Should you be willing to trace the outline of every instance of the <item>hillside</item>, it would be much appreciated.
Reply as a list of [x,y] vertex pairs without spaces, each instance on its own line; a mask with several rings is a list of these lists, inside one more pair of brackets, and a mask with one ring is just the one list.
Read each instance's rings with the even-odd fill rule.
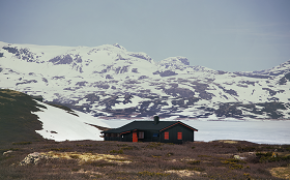
[[0,89],[0,144],[15,142],[28,143],[38,141],[44,141],[44,139],[49,139],[57,141],[74,140],[102,140],[100,130],[94,126],[107,127],[109,126],[89,115],[73,111],[66,107],[46,104],[35,100],[29,95],[16,91],[5,89]]
[[183,57],[170,57],[157,63],[144,52],[130,52],[118,44],[93,47],[66,47],[11,44],[0,42],[0,87],[17,90],[32,95],[41,95],[45,102],[52,102],[56,104],[64,104],[73,109],[88,113],[96,117],[119,117],[130,118],[151,116],[156,114],[162,117],[191,118],[206,118],[211,117],[217,119],[233,118],[242,119],[290,119],[290,111],[290,65],[289,61],[267,70],[248,72],[227,72],[215,70],[200,66],[191,66],[187,58]]
[[44,139],[34,131],[42,129],[42,125],[41,121],[39,121],[37,116],[32,112],[40,111],[40,107],[45,109],[45,107],[40,105],[29,96],[23,93],[6,89],[0,89],[0,144],[7,142],[13,142],[36,141],[41,141]]

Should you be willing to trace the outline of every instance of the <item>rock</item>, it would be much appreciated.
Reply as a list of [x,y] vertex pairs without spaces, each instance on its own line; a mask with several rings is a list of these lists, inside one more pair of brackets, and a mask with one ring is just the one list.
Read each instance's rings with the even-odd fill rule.
[[239,155],[234,155],[233,158],[239,160],[241,159]]
[[4,156],[8,154],[14,152],[11,150],[4,152],[3,155]]
[[20,166],[28,165],[29,164],[33,164],[37,165],[39,163],[40,159],[46,158],[45,156],[37,152],[33,152],[35,153],[28,154],[20,163],[19,162]]

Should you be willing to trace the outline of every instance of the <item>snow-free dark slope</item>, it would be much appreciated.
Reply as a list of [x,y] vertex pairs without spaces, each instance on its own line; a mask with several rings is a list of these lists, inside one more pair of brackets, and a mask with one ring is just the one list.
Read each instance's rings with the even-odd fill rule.
[[39,121],[37,116],[33,112],[39,111],[42,106],[38,105],[36,101],[33,100],[30,96],[23,93],[6,89],[0,89],[0,143],[13,142],[37,141],[44,140],[41,136],[34,131],[42,129],[42,125],[41,121]]
[[290,61],[264,71],[244,72],[229,72],[219,71],[200,66],[190,66],[187,57],[170,57],[157,63],[146,54],[142,53],[129,52],[123,47],[117,44],[94,47],[65,47],[53,46],[19,45],[0,42],[0,87],[14,89],[29,94],[42,95],[45,101],[63,104],[95,116],[124,116],[129,117],[159,115],[163,117],[173,116],[199,118],[206,117],[267,118],[290,118]]
[[102,140],[100,128],[105,129],[109,126],[105,123],[89,115],[80,112],[74,111],[66,107],[58,105],[47,104],[36,100],[32,97],[26,94],[17,91],[6,89],[0,89],[0,144],[3,143],[19,142],[42,141],[45,139],[49,139],[57,141],[74,140]]

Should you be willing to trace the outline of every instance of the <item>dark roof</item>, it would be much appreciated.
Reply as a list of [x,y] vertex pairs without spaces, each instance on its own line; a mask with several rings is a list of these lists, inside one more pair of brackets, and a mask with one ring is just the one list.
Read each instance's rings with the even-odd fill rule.
[[134,121],[132,122],[127,124],[119,128],[112,129],[102,132],[109,133],[120,133],[128,131],[136,130],[153,130],[162,131],[167,129],[178,124],[180,124],[186,127],[195,131],[199,131],[198,130],[194,128],[179,121],[159,121],[159,123],[158,124],[154,124],[154,121]]

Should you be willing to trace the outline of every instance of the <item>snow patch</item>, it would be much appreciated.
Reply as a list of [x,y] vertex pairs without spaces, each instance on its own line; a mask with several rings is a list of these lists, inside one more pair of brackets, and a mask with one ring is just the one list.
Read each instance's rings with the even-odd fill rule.
[[68,113],[63,110],[49,105],[41,102],[36,102],[48,108],[46,109],[40,109],[43,111],[34,112],[34,114],[38,116],[40,121],[43,123],[43,130],[37,130],[35,131],[43,137],[43,138],[58,141],[63,141],[67,140],[71,141],[80,140],[93,140],[98,141],[104,139],[100,136],[102,131],[88,124],[92,124],[104,127],[110,127],[105,123],[98,119],[86,114],[79,112],[75,112],[78,116],[73,115]]

